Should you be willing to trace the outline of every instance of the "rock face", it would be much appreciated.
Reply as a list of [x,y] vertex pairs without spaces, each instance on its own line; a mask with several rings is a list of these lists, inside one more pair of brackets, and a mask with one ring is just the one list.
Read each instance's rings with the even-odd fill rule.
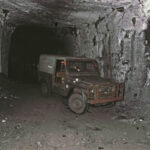
[[67,0],[54,0],[48,1],[42,0],[38,1],[34,0],[12,0],[11,2],[8,0],[0,0],[0,40],[1,56],[0,58],[1,62],[0,66],[1,72],[8,74],[8,61],[9,47],[11,40],[11,36],[17,26],[24,25],[37,25],[51,27],[70,27],[74,28],[72,35],[75,41],[74,55],[91,57],[98,60],[101,71],[101,75],[122,82],[126,82],[126,92],[125,99],[128,100],[146,99],[148,95],[150,80],[149,54],[150,38],[150,25],[148,25],[148,21],[150,6],[149,1],[141,0],[96,0],[73,0],[68,2]]

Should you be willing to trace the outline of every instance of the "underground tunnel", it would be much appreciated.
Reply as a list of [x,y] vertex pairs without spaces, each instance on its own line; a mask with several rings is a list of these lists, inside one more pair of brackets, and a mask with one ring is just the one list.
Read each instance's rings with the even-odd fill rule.
[[37,81],[37,67],[39,60],[40,53],[41,54],[62,55],[64,55],[69,56],[73,54],[73,49],[74,51],[73,44],[73,38],[72,33],[73,29],[71,28],[50,28],[34,26],[20,26],[15,29],[15,30],[11,37],[11,41],[9,53],[8,73],[8,77],[15,80],[28,81]]
[[[150,150],[150,20],[150,0],[144,0],[53,0],[49,1],[43,0],[0,0],[0,150],[98,150],[102,149],[111,150]],[[57,62],[55,76],[54,80],[58,87],[52,91],[54,92],[49,91],[49,95],[42,95],[40,84],[37,84],[37,67],[41,53],[42,54],[59,55],[78,57],[88,58],[87,65],[82,62],[70,61],[69,63],[61,56]],[[117,97],[122,85],[125,85],[123,99],[115,103],[106,103],[94,105],[89,101],[97,102],[103,99],[95,99],[99,96],[110,100],[109,92],[114,94],[112,100]],[[67,64],[72,78],[65,79],[64,71]],[[79,113],[74,111],[71,107],[76,107],[78,108],[82,105],[85,109],[84,113]],[[86,76],[79,77],[77,74],[87,68]],[[76,87],[66,96],[63,95],[71,86]],[[51,86],[45,86],[45,80],[41,80],[46,90],[51,88]],[[43,55],[43,62],[47,59],[49,55]],[[72,100],[77,100],[77,104],[71,105]],[[103,85],[100,77],[106,79]],[[46,74],[49,83],[51,76]],[[95,73],[99,67],[100,74]],[[59,95],[59,89],[63,94]],[[50,64],[48,68],[53,68]],[[85,91],[89,91],[88,95]],[[68,83],[64,84],[66,80]]]

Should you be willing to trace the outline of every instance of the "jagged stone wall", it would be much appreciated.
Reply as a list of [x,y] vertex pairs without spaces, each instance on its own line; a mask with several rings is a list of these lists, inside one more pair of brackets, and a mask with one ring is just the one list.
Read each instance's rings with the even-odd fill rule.
[[101,12],[97,18],[92,22],[87,24],[79,31],[78,40],[80,44],[80,48],[76,55],[81,55],[90,57],[95,58],[99,61],[101,71],[101,75],[106,77],[111,78],[120,82],[126,82],[126,98],[131,100],[140,99],[143,91],[147,74],[145,63],[145,36],[146,22],[147,20],[141,4],[135,5],[129,4],[124,6],[115,8],[113,6],[105,8],[100,8]]
[[126,90],[125,99],[128,100],[148,100],[150,95],[148,94],[150,89],[149,87],[150,83],[149,62],[145,56],[148,56],[148,53],[146,53],[150,48],[145,43],[146,39],[145,38],[145,34],[149,28],[147,25],[148,13],[148,1],[145,3],[129,3],[120,7],[115,7],[111,5],[111,7],[100,8],[100,12],[99,15],[95,14],[95,20],[93,19],[91,23],[85,24],[83,28],[78,31],[78,42],[80,47],[76,53],[76,55],[88,56],[89,57],[96,58],[99,62],[102,76],[108,77],[118,81],[126,83]]
[[[149,1],[136,0],[130,1],[132,0],[85,0],[67,1],[63,0],[46,2],[42,0],[40,1],[33,1],[29,0],[22,2],[22,0],[12,1],[13,2],[7,1],[3,2],[3,8],[0,4],[1,9],[0,11],[2,15],[0,15],[1,21],[4,26],[0,28],[6,31],[4,31],[2,40],[4,44],[0,44],[2,48],[1,53],[2,63],[6,65],[2,71],[6,73],[7,66],[7,62],[4,62],[8,59],[9,45],[4,43],[10,43],[9,39],[15,27],[15,26],[23,24],[40,25],[51,27],[55,26],[56,24],[59,26],[70,26],[74,28],[73,35],[75,40],[74,46],[75,48],[74,55],[91,57],[97,59],[99,63],[99,66],[101,71],[101,75],[122,82],[126,82],[126,89],[125,100],[131,100],[146,99],[147,95],[144,91],[149,91],[150,75],[149,76],[150,69],[147,67],[149,62],[147,61],[148,57],[144,57],[149,48],[145,43],[145,30],[147,30],[147,21],[149,14]],[[0,31],[0,35],[2,35],[2,31]]]

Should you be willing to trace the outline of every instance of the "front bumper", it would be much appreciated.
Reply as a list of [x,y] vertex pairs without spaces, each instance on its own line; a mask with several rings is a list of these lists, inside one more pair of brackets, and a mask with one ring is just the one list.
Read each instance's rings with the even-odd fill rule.
[[[124,99],[124,91],[125,87],[124,84],[119,85],[118,83],[118,87],[116,92],[116,96],[111,98],[102,98],[90,99],[89,102],[91,104],[97,104],[104,103],[113,102],[120,101]],[[96,96],[99,97],[101,96]]]

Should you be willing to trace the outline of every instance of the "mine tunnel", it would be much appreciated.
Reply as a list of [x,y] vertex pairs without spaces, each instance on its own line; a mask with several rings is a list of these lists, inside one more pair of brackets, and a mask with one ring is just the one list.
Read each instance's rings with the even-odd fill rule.
[[[150,0],[46,0],[0,0],[0,150],[150,150],[150,20]],[[46,54],[55,55],[55,57],[49,57],[49,55],[42,55],[41,59],[41,65],[37,68],[40,54]],[[68,58],[64,56],[74,56]]]
[[73,47],[73,40],[67,35],[71,35],[71,28],[49,28],[37,26],[20,26],[15,29],[15,30],[11,37],[11,43],[9,53],[8,73],[8,77],[11,79],[23,81],[36,82],[37,80],[37,67],[39,60],[40,53],[41,54],[64,55],[68,56],[72,55]]

